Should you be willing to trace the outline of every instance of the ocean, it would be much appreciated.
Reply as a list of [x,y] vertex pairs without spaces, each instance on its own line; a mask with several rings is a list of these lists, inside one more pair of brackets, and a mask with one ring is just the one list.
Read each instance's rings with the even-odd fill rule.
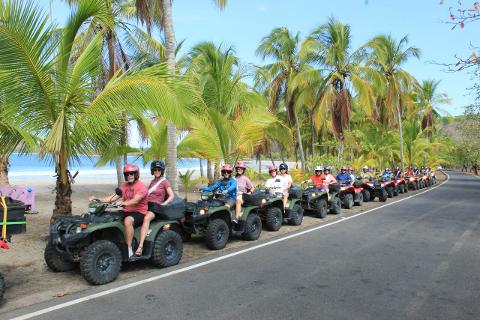
[[[55,169],[52,161],[48,158],[43,160],[36,154],[22,155],[14,152],[9,159],[10,166],[9,169],[9,177],[17,179],[41,179],[47,177],[51,177],[55,175]],[[99,156],[80,156],[80,161],[70,166],[70,171],[73,175],[76,171],[80,171],[77,177],[79,177],[115,176],[116,174],[115,164],[110,164],[100,167],[94,165],[99,161]],[[194,169],[199,170],[199,159],[179,159],[177,162],[177,170]],[[128,162],[133,163],[139,166],[141,172],[146,172],[150,173],[150,163],[143,164],[142,159],[137,156],[128,156]]]

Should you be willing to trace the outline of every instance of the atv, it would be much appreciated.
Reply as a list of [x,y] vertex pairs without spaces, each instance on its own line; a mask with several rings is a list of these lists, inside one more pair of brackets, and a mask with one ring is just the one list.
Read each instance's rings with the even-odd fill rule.
[[421,174],[420,178],[423,183],[424,188],[427,187],[431,186],[433,184],[432,181],[432,180],[429,174],[427,173],[423,174]]
[[386,187],[384,183],[380,181],[371,179],[373,180],[365,181],[361,184],[364,189],[364,199],[368,197],[369,202],[370,201],[374,201],[377,196],[380,202],[384,202],[387,200],[388,196],[386,189]]
[[333,192],[330,194],[325,190],[320,190],[313,184],[307,184],[307,186],[303,191],[301,203],[303,208],[305,211],[313,213],[314,216],[318,218],[325,218],[328,212],[332,214],[341,214],[341,201],[337,193]]
[[[240,233],[243,239],[249,241],[257,240],[261,234],[262,224],[258,211],[259,205],[252,205],[246,200],[242,209],[242,216],[235,222],[235,207],[229,208],[225,205],[226,201],[225,195],[220,192],[202,192],[199,200],[195,203],[191,202],[187,202],[184,227],[187,233],[192,234],[199,234],[204,237],[207,247],[211,250],[216,250],[223,249],[226,245],[231,234],[236,233]],[[247,198],[245,193],[243,196]]]
[[[150,222],[150,229],[144,243],[142,257],[129,257],[128,248],[124,238],[124,226],[123,222],[124,214],[114,203],[104,203],[94,199],[89,205],[88,213],[74,216],[60,216],[52,217],[50,223],[50,237],[44,252],[44,257],[47,265],[53,272],[63,272],[75,269],[79,263],[81,273],[86,281],[94,285],[100,285],[114,281],[119,275],[122,262],[130,262],[138,260],[150,260],[156,267],[168,267],[178,264],[181,259],[183,250],[182,233],[182,228],[178,219],[162,220],[156,219]],[[134,230],[133,248],[136,248],[140,235],[141,225]]]
[[417,177],[415,176],[405,176],[406,184],[407,188],[406,189],[414,190],[418,190],[419,188],[419,182]]
[[355,205],[360,206],[363,201],[363,189],[361,183],[353,183],[350,181],[340,181],[340,190],[339,195],[342,203],[342,207],[347,209],[351,209]]
[[396,190],[397,196],[399,192],[401,194],[409,192],[408,191],[408,187],[406,183],[406,181],[403,177],[399,177],[395,179],[394,179]]
[[260,204],[259,213],[262,220],[267,230],[272,231],[278,231],[281,227],[284,221],[292,225],[300,225],[303,220],[303,209],[301,205],[301,199],[302,191],[297,187],[292,187],[289,191],[289,196],[286,209],[284,207],[283,198],[283,194],[265,187],[260,187],[253,193],[262,197],[262,203]]
[[395,181],[393,180],[387,180],[383,178],[381,180],[385,187],[385,189],[387,193],[388,198],[391,198],[398,195],[398,190],[396,187]]

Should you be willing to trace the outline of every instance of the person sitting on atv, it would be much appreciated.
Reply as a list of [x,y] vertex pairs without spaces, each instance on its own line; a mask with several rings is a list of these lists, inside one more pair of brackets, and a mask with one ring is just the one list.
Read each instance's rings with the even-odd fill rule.
[[325,176],[323,172],[324,168],[321,166],[317,166],[314,171],[316,173],[310,177],[310,179],[304,181],[304,183],[313,183],[317,189],[322,191],[324,190],[328,190],[324,182],[325,178]]
[[407,171],[407,176],[411,177],[412,176],[414,175],[414,171],[411,165]]
[[364,166],[362,169],[362,172],[360,174],[360,178],[364,181],[369,181],[374,178],[374,177],[370,171],[368,166]]
[[344,165],[341,168],[341,172],[337,175],[336,179],[341,183],[345,183],[348,184],[352,182],[352,180],[351,175],[347,172],[348,168]]
[[[125,228],[125,240],[128,247],[128,254],[130,259],[133,255],[132,243],[134,234],[134,228],[142,225],[145,216],[147,215],[148,207],[147,197],[148,193],[148,189],[139,179],[140,172],[139,167],[133,164],[127,164],[124,168],[123,173],[125,181],[120,187],[122,193],[121,197],[115,193],[109,196],[100,199],[100,201],[105,202],[116,201],[116,205],[122,207],[124,215],[123,220]],[[96,198],[94,197],[90,197],[90,201]]]
[[398,166],[397,166],[394,171],[393,174],[393,176],[395,180],[399,179],[403,176],[402,172]]
[[236,174],[237,191],[236,206],[236,219],[238,220],[241,215],[241,211],[243,202],[242,193],[250,193],[254,191],[254,187],[252,183],[249,178],[245,176],[246,166],[243,161],[238,161],[235,166]]
[[142,256],[143,245],[150,226],[150,222],[155,219],[155,213],[153,213],[158,211],[158,207],[166,205],[174,200],[174,193],[168,181],[164,178],[165,164],[162,160],[155,160],[151,163],[150,170],[151,168],[151,173],[154,177],[148,188],[148,195],[147,199],[148,205],[148,211],[143,220],[138,247],[135,252],[135,256]]
[[392,173],[391,171],[387,166],[381,176],[384,182],[385,181],[390,181],[392,178]]
[[351,181],[355,181],[356,180],[356,176],[354,175],[354,171],[352,166],[349,166],[348,169],[348,173],[349,173],[351,177]]
[[223,178],[220,179],[212,185],[208,187],[202,189],[202,191],[207,192],[212,192],[215,190],[221,191],[225,196],[226,200],[225,204],[228,208],[232,208],[236,201],[237,188],[237,184],[236,179],[232,177],[233,168],[230,165],[226,164],[222,166],[221,171]]
[[291,178],[286,172],[288,167],[284,162],[279,166],[284,173],[284,175],[278,175],[277,169],[275,165],[270,165],[268,169],[269,169],[269,174],[273,177],[267,180],[265,186],[269,189],[270,193],[275,194],[281,194],[284,205],[286,207],[288,201],[289,193],[289,189],[293,183]]
[[417,176],[419,175],[419,171],[417,167],[415,166],[413,169],[413,173],[416,177]]
[[337,181],[333,175],[331,173],[331,168],[329,166],[325,166],[327,167],[324,167],[325,181],[326,186],[337,183]]

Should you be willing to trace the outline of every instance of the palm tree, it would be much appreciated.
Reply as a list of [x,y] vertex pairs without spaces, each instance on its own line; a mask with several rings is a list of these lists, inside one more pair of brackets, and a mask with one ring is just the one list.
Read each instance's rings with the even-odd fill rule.
[[[344,136],[344,130],[349,128],[352,109],[352,96],[356,94],[359,104],[365,109],[367,113],[371,114],[374,104],[375,90],[381,87],[381,77],[374,69],[361,65],[362,49],[352,51],[351,44],[352,40],[350,27],[331,17],[328,22],[314,30],[304,43],[302,49],[302,54],[310,60],[317,62],[326,73],[324,89],[317,102],[317,112],[324,114],[330,110],[333,128],[337,139],[342,147]],[[341,146],[339,156],[343,153]]]
[[50,156],[54,162],[57,175],[56,186],[56,196],[54,214],[71,214],[71,182],[69,178],[69,163],[79,159],[79,155],[89,153],[100,145],[109,143],[105,138],[114,130],[122,130],[116,114],[123,112],[134,114],[141,114],[149,110],[172,115],[183,105],[183,97],[188,97],[191,88],[182,87],[182,82],[169,76],[165,66],[157,66],[136,72],[132,71],[122,74],[116,73],[99,93],[95,80],[102,71],[102,47],[103,35],[99,34],[94,37],[76,58],[72,60],[74,41],[83,23],[89,19],[96,19],[108,25],[111,20],[110,12],[104,1],[96,0],[87,0],[81,1],[71,15],[65,27],[59,31],[59,37],[50,37],[55,29],[49,24],[47,15],[29,2],[7,0],[0,10],[0,85],[8,101],[6,114],[15,115],[15,119],[5,119],[13,122],[19,123],[18,127],[41,137],[40,150],[41,156]]
[[302,170],[305,170],[305,154],[303,146],[298,115],[296,108],[296,101],[298,94],[298,90],[292,86],[293,79],[302,71],[305,66],[306,61],[301,59],[299,54],[300,48],[300,37],[299,33],[294,35],[286,28],[275,28],[265,37],[261,41],[255,53],[263,59],[271,59],[273,62],[262,67],[257,73],[257,86],[264,88],[268,99],[268,108],[272,111],[277,111],[282,107],[286,109],[287,117],[287,121],[290,125],[295,127],[296,139],[300,153]]
[[[146,24],[149,32],[150,32],[152,24],[158,26],[160,30],[164,30],[165,39],[166,61],[171,74],[175,74],[175,58],[176,42],[173,23],[172,4],[172,0],[135,0],[136,13],[141,22]],[[168,151],[168,155],[166,173],[172,186],[173,190],[177,191],[176,160],[177,162],[177,139],[176,128],[173,123],[167,123]],[[214,3],[219,7],[223,9],[227,5],[227,0],[214,0]]]
[[400,158],[402,171],[404,168],[404,161],[402,123],[402,97],[408,90],[408,88],[416,82],[413,77],[401,67],[411,57],[420,58],[420,50],[415,47],[404,48],[408,43],[408,38],[404,37],[398,42],[390,36],[381,35],[374,38],[367,43],[365,47],[371,50],[370,54],[367,60],[367,64],[376,68],[385,78],[386,84],[384,92],[379,97],[382,105],[396,115],[397,125],[399,133],[400,145]]

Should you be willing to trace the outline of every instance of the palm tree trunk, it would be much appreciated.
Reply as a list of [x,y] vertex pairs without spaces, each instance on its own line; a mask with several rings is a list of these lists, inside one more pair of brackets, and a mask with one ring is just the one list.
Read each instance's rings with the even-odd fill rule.
[[400,109],[398,105],[396,105],[397,117],[397,121],[399,130],[400,154],[401,170],[404,171],[404,163],[403,136],[402,122],[401,118]]
[[260,152],[257,153],[257,158],[258,170],[259,176],[261,173],[261,156]]
[[218,180],[220,177],[220,166],[218,162],[215,162],[214,165],[214,180]]
[[[163,12],[163,24],[165,40],[166,57],[168,69],[171,74],[175,74],[175,49],[176,43],[173,25],[172,6],[172,1],[161,1]],[[176,128],[174,124],[168,121],[167,126],[167,141],[168,149],[166,173],[173,190],[178,192],[177,177],[177,170],[176,166],[177,156],[177,141]]]
[[8,173],[9,159],[7,155],[0,155],[0,185],[9,185]]
[[207,178],[210,184],[211,182],[212,184],[213,180],[212,163],[211,160],[208,160],[207,158]]
[[72,193],[71,182],[68,176],[68,161],[67,152],[64,143],[62,143],[57,162],[56,166],[57,172],[56,186],[56,190],[55,207],[53,211],[53,215],[71,215],[72,211],[72,202],[71,197]]
[[199,163],[200,175],[203,179],[204,175],[203,160],[200,158],[199,159]]
[[301,168],[303,172],[305,169],[305,155],[301,136],[299,123],[297,111],[293,110],[294,117],[295,119],[295,123],[298,145],[300,153],[301,163]]
[[118,156],[116,156],[115,159],[115,163],[117,175],[117,186],[120,187],[123,182],[123,181],[122,162],[120,157]]

